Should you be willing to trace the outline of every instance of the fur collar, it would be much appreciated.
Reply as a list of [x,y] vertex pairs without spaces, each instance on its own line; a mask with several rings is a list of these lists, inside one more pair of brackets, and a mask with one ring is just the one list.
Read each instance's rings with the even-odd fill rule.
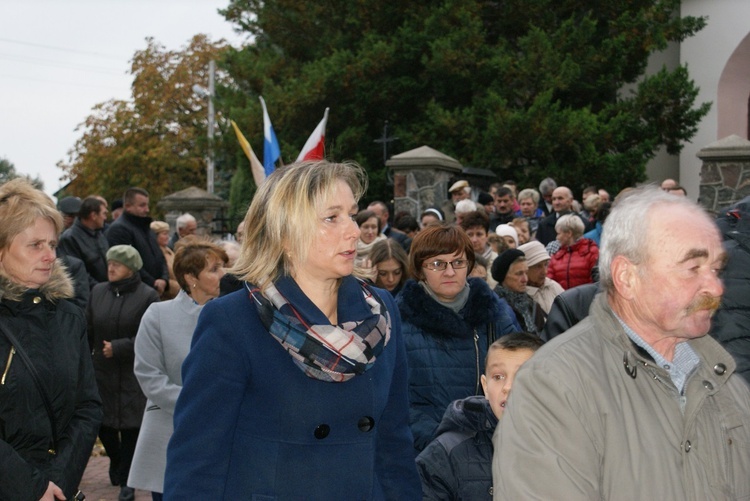
[[499,316],[498,299],[485,282],[478,278],[468,278],[469,288],[469,298],[465,307],[461,310],[460,315],[441,305],[430,297],[416,281],[408,280],[396,299],[403,321],[408,322],[420,329],[439,337],[473,337],[473,330],[478,327],[485,327],[488,323],[497,321]]
[[[74,291],[73,282],[69,275],[65,266],[60,259],[57,259],[54,266],[49,280],[39,290],[40,294],[50,301],[55,302],[61,299],[66,299],[74,297]],[[0,300],[20,301],[29,288],[11,281],[8,276],[0,271]]]

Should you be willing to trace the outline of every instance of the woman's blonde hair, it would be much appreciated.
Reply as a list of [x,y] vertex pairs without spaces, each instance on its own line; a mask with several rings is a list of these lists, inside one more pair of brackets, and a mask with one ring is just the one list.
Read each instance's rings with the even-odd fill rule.
[[244,220],[245,226],[241,252],[231,272],[241,279],[251,283],[263,290],[282,276],[290,275],[294,264],[305,262],[319,224],[318,209],[335,194],[338,181],[343,181],[351,188],[355,201],[359,201],[367,188],[367,177],[363,169],[353,162],[337,163],[326,161],[317,161],[291,164],[278,169],[268,177],[257,191]]
[[19,234],[34,224],[37,218],[41,217],[50,220],[55,227],[56,233],[59,236],[63,229],[62,217],[50,198],[24,178],[16,178],[0,186],[0,229],[0,249],[4,250],[8,249],[14,238]]

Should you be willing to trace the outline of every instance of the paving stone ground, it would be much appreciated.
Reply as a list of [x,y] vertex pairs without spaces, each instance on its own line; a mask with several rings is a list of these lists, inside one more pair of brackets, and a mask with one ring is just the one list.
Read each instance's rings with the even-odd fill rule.
[[[120,489],[120,486],[112,486],[109,477],[109,458],[103,454],[98,443],[91,456],[79,488],[86,496],[86,501],[118,501],[118,497]],[[148,501],[152,500],[151,493],[146,491],[136,490],[135,501]]]

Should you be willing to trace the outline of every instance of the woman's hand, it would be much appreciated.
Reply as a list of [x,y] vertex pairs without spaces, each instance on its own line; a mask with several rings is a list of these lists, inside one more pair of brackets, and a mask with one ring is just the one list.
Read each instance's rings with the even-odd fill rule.
[[64,501],[66,499],[64,494],[62,490],[55,484],[51,481],[50,481],[47,489],[44,494],[40,499],[40,501],[53,501],[57,499]]
[[102,352],[106,359],[107,358],[112,358],[113,354],[112,343],[105,340],[104,342],[103,340],[103,347]]

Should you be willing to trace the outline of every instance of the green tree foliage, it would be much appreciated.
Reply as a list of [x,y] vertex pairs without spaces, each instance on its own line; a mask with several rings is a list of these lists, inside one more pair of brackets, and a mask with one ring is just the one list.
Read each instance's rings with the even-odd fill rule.
[[[152,200],[157,201],[165,195],[192,186],[206,187],[207,117],[207,101],[194,93],[192,87],[195,83],[208,86],[208,61],[219,58],[225,47],[223,42],[212,43],[203,35],[196,35],[182,51],[169,51],[152,39],[147,39],[147,49],[135,52],[130,70],[133,76],[132,99],[127,101],[113,100],[96,105],[92,113],[79,127],[83,134],[69,153],[69,160],[58,164],[72,181],[68,192],[83,197],[96,192],[111,200],[122,196],[125,189],[131,186],[139,186],[149,190]],[[228,190],[228,182],[221,183],[222,175],[216,175],[217,195],[220,189]],[[223,151],[222,135],[218,133],[216,143],[217,151]],[[225,167],[227,163],[217,154],[217,165]],[[222,77],[220,72],[217,76],[219,82]]]
[[19,174],[16,170],[15,165],[6,158],[0,158],[0,185],[6,182],[19,177],[24,177],[35,187],[40,190],[44,189],[43,182],[39,176],[32,177],[28,175]]
[[[327,131],[327,156],[336,159],[353,159],[365,165],[371,176],[370,198],[388,197],[381,146],[373,142],[381,133],[386,119],[399,139],[391,148],[391,154],[428,144],[469,166],[492,169],[501,179],[513,178],[522,185],[535,185],[547,175],[575,189],[593,183],[615,191],[644,179],[645,165],[663,145],[670,154],[679,153],[682,143],[692,137],[709,104],[696,105],[697,90],[684,66],[643,77],[649,55],[694,34],[704,26],[704,18],[679,18],[679,0],[626,0],[618,2],[571,0],[445,0],[438,2],[363,0],[344,2],[329,0],[232,0],[223,13],[227,19],[252,36],[255,43],[227,53],[223,64],[233,81],[224,91],[224,104],[257,149],[262,143],[262,120],[257,95],[265,96],[285,161],[293,160],[327,106],[332,108]],[[621,91],[629,83],[633,91]]]

